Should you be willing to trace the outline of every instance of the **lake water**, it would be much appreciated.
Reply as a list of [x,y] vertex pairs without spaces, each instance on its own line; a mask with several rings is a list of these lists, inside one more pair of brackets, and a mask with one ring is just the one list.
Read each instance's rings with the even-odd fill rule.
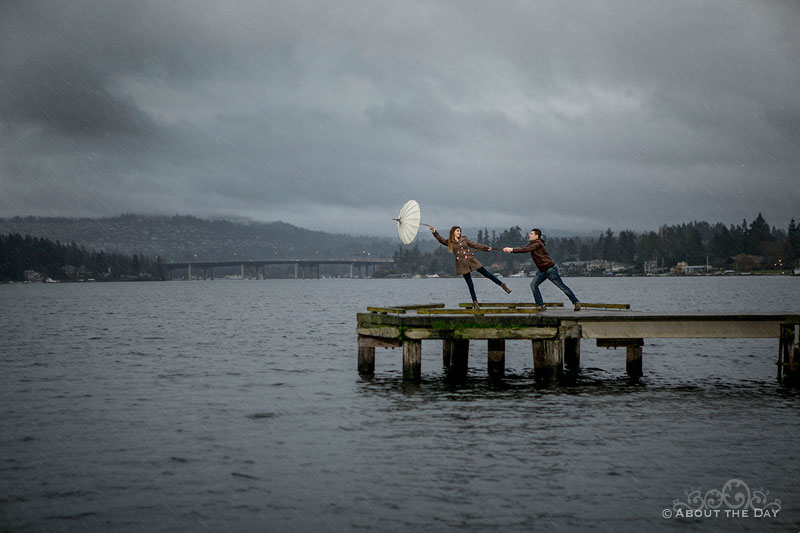
[[[469,298],[462,279],[406,280],[280,280],[2,285],[0,293],[0,531],[644,531],[800,531],[800,391],[776,381],[777,340],[646,340],[641,385],[627,383],[624,349],[598,349],[591,340],[581,343],[581,374],[576,384],[538,387],[533,377],[530,341],[507,341],[505,380],[496,384],[487,378],[485,341],[473,342],[468,381],[454,386],[442,379],[441,342],[423,342],[422,383],[414,385],[402,382],[402,350],[376,349],[376,374],[370,381],[358,377],[355,317],[368,306],[439,302],[452,306]],[[589,302],[621,302],[643,311],[800,312],[800,277],[700,278],[564,278],[580,299]],[[751,494],[762,489],[768,502],[780,501],[778,517],[725,516],[726,503],[717,517],[665,519],[661,514],[692,490],[719,491],[739,479]],[[485,279],[478,279],[475,286],[482,301],[531,300],[527,279],[506,279],[515,292],[508,296]],[[567,301],[549,282],[542,289],[546,300]]]

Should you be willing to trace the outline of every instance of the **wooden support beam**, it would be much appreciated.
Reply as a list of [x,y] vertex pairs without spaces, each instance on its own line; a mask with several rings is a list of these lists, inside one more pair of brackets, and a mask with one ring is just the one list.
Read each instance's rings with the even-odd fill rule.
[[421,341],[415,340],[405,340],[402,345],[403,347],[403,380],[418,382],[421,380]]
[[780,320],[752,320],[747,318],[718,320],[711,319],[699,320],[695,318],[662,320],[622,316],[617,322],[606,319],[598,320],[579,318],[583,338],[608,339],[671,338],[779,338]]
[[423,340],[452,338],[457,339],[539,339],[556,338],[559,329],[552,327],[531,327],[529,328],[465,328],[452,330],[448,329],[410,328],[404,331],[404,338]]
[[374,313],[389,314],[389,313],[394,314],[405,314],[406,310],[400,308],[384,307],[367,307],[367,311]]
[[580,350],[581,328],[579,325],[568,325],[560,327],[560,336],[564,342],[564,361],[566,368],[572,371],[577,371],[580,367]]
[[359,334],[358,339],[358,347],[373,347],[394,348],[402,346],[402,342],[398,339],[377,337]]
[[366,375],[374,374],[375,366],[375,347],[366,347],[358,346],[358,370],[359,374]]
[[[788,326],[784,324],[781,327],[779,339],[778,354],[776,363],[777,369],[777,378],[781,380],[783,373],[784,367],[789,366],[791,355],[789,352],[791,346],[788,342]],[[792,340],[794,340],[794,329],[792,326]]]
[[779,349],[777,365],[778,380],[784,376],[793,381],[797,380],[800,376],[800,348],[796,339],[796,325],[787,323],[782,325],[779,340]]
[[603,303],[595,303],[581,302],[581,308],[608,309],[618,309],[625,310],[630,309],[630,304],[625,304]]
[[468,369],[469,351],[469,340],[457,339],[446,339],[442,341],[443,363],[444,368],[449,379],[454,380],[462,380],[466,377]]
[[644,342],[642,338],[605,338],[601,339],[596,339],[597,347],[612,348],[634,346],[643,346]]
[[488,373],[491,378],[501,378],[504,376],[505,366],[505,339],[487,339],[488,359]]
[[[515,308],[535,307],[538,305],[534,302],[512,302],[508,303],[504,302],[481,302],[480,305],[483,308]],[[565,305],[561,302],[545,302],[543,305],[547,307],[562,307]],[[463,302],[458,304],[460,308],[471,308],[473,304],[470,302]]]
[[394,309],[411,310],[423,309],[436,308],[444,308],[446,304],[440,303],[432,303],[428,304],[407,305],[401,306],[390,306]]
[[608,348],[626,347],[626,371],[629,377],[633,380],[637,380],[643,375],[642,366],[642,356],[644,340],[640,338],[636,339],[628,338],[617,338],[613,339],[597,339],[597,346]]
[[446,372],[453,364],[454,339],[442,339],[442,346],[443,368]]
[[497,315],[502,314],[539,314],[538,308],[532,307],[516,307],[514,308],[482,308],[478,310],[460,308],[444,309],[417,309],[417,314],[424,315],[429,315],[433,314],[440,315],[482,315],[493,314]]
[[792,354],[790,362],[790,372],[789,376],[790,381],[800,384],[800,345],[795,344],[792,350]]
[[629,378],[633,380],[638,380],[643,375],[642,366],[642,355],[643,349],[641,345],[628,345],[626,348],[626,372]]
[[532,345],[535,379],[540,382],[546,382],[558,380],[563,375],[564,346],[563,341],[556,339],[551,340],[535,340],[531,341]]

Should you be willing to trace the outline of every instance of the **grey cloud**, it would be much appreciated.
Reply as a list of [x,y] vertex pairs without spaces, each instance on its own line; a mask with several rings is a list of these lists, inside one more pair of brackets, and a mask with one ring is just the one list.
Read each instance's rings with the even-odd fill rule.
[[477,216],[489,223],[508,226],[536,214],[578,231],[623,225],[636,229],[692,219],[736,221],[762,211],[771,223],[781,225],[797,214],[800,122],[800,29],[796,2],[562,2],[558,1],[485,3],[476,1],[379,3],[344,0],[336,3],[243,1],[231,3],[193,1],[120,3],[83,0],[65,3],[11,2],[0,22],[0,214],[112,214],[120,212],[214,213],[330,224],[338,217],[354,230],[381,232],[383,211],[393,215],[406,198],[417,198],[427,213],[443,217]]

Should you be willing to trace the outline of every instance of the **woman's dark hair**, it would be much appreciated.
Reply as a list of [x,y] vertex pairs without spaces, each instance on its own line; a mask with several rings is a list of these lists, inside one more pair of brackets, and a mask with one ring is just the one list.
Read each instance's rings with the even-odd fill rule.
[[453,254],[453,250],[454,234],[456,229],[462,229],[458,226],[452,226],[449,233],[448,244],[447,246],[448,248],[449,253]]

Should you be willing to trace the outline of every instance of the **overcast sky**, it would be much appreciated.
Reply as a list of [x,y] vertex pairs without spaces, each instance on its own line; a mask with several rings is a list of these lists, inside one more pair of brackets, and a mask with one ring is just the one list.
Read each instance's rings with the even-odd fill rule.
[[582,232],[608,228],[642,230],[694,220],[737,224],[762,212],[769,223],[785,229],[790,218],[800,219],[800,2],[795,0],[453,1],[311,1],[101,0],[5,1],[0,14],[0,216],[28,215],[111,216],[124,213],[247,217],[262,221],[280,220],[312,229],[393,236],[393,218],[408,198],[420,202],[424,221],[439,226],[537,227]]

